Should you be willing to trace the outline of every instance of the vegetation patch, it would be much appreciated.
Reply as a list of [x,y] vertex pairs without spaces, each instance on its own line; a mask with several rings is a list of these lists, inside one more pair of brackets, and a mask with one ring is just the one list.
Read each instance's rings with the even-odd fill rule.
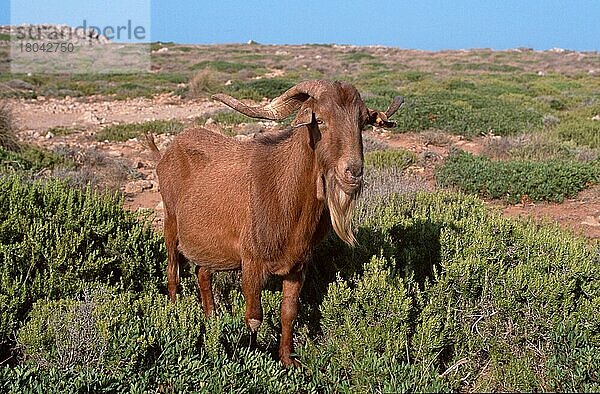
[[252,70],[262,67],[256,64],[233,62],[226,61],[220,60],[205,60],[191,66],[189,70],[199,70],[208,68],[212,69],[216,71],[227,73],[233,73],[238,72],[244,70]]
[[366,153],[364,157],[364,165],[380,169],[387,167],[396,167],[402,169],[404,169],[416,162],[416,155],[412,152],[402,149],[387,150],[377,150]]
[[9,150],[18,150],[19,146],[18,139],[16,134],[17,130],[12,112],[5,104],[0,104],[0,147]]
[[524,108],[498,97],[460,92],[443,91],[441,92],[432,92],[426,95],[410,96],[406,97],[406,103],[400,114],[395,117],[399,131],[423,131],[431,129],[439,130],[471,137],[490,132],[500,135],[514,134],[540,128],[542,124],[542,114],[532,108]]
[[483,156],[476,156],[465,152],[461,152],[447,158],[443,166],[437,170],[437,181],[444,186],[454,186],[466,192],[479,194],[487,198],[500,198],[512,203],[517,203],[523,198],[527,197],[535,201],[550,201],[561,202],[567,197],[574,197],[579,191],[600,180],[600,163],[599,159],[586,163],[582,162],[553,160],[547,161],[527,161],[523,160],[495,161]]
[[227,87],[226,92],[237,98],[244,98],[259,101],[266,97],[270,99],[277,97],[290,88],[295,85],[298,81],[294,81],[282,78],[272,78],[268,79],[262,79],[246,81],[237,81]]
[[4,149],[0,147],[0,174],[5,173],[12,173],[16,172],[27,173],[37,172],[44,169],[51,169],[61,165],[68,167],[73,165],[62,156],[56,153],[31,145],[21,145],[18,151],[12,151]]
[[181,121],[175,120],[155,120],[142,123],[137,123],[114,125],[107,126],[101,130],[94,136],[97,141],[126,141],[146,133],[161,134],[168,133],[175,134],[181,132],[185,126]]
[[148,225],[122,209],[120,199],[72,189],[60,182],[25,183],[15,178],[0,178],[0,235],[3,356],[19,356],[0,368],[1,392],[44,391],[144,392],[242,391],[285,392],[369,391],[388,392],[413,391],[443,392],[479,389],[486,391],[598,391],[600,318],[596,312],[600,296],[598,255],[600,250],[557,228],[507,219],[489,212],[478,198],[445,192],[379,196],[362,201],[358,209],[370,211],[357,225],[358,247],[351,250],[333,235],[317,248],[304,289],[295,341],[303,368],[285,370],[272,357],[277,348],[281,294],[277,285],[263,292],[264,320],[258,335],[258,350],[248,350],[249,335],[243,320],[245,306],[239,285],[216,277],[216,290],[220,295],[218,317],[205,319],[197,302],[195,284],[184,266],[183,291],[175,305],[166,297],[163,240],[153,234]]

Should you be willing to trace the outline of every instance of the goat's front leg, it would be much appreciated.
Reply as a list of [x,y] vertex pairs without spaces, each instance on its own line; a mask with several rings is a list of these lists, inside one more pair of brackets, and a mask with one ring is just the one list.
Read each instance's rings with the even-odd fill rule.
[[200,266],[196,266],[196,271],[197,281],[199,292],[200,297],[203,307],[204,312],[206,316],[213,316],[215,308],[214,299],[212,288],[212,274],[209,270],[205,268]]
[[282,331],[279,352],[280,361],[286,366],[292,366],[299,367],[300,363],[291,356],[293,352],[293,326],[298,313],[300,293],[303,285],[305,275],[304,271],[287,274],[283,279],[283,297],[281,307],[281,321]]
[[242,292],[246,303],[245,322],[251,333],[250,346],[254,347],[256,343],[257,332],[263,320],[263,312],[261,302],[261,293],[265,276],[262,270],[262,265],[252,261],[242,261]]

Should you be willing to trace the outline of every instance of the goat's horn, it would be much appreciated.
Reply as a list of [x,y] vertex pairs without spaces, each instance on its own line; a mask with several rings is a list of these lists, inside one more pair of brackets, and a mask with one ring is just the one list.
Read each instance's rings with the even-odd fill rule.
[[251,105],[244,103],[237,99],[225,94],[216,94],[211,97],[214,99],[220,101],[239,112],[253,118],[260,118],[274,120],[281,120],[285,118],[295,111],[299,109],[303,102],[310,97],[317,97],[323,89],[323,84],[327,81],[306,81],[300,83],[289,89],[281,95],[273,100],[269,103],[263,106],[255,104]]
[[396,96],[393,101],[385,112],[386,117],[389,118],[396,113],[396,112],[404,102],[404,98],[401,96]]

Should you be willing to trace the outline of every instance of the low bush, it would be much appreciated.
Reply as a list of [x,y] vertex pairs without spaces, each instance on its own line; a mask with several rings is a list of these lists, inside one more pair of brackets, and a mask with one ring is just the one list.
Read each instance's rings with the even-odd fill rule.
[[[600,248],[553,226],[504,218],[488,210],[478,197],[447,192],[398,194],[371,196],[358,210],[368,205],[370,214],[356,222],[358,246],[351,250],[332,234],[317,248],[304,288],[295,339],[302,368],[285,370],[275,361],[281,293],[276,284],[263,293],[264,321],[259,332],[257,351],[248,349],[248,332],[243,321],[244,303],[239,286],[217,276],[216,284],[220,297],[218,317],[205,319],[187,281],[177,304],[170,304],[163,287],[164,252],[159,239],[111,199],[65,189],[58,185],[25,184],[13,179],[1,181],[0,196],[26,196],[22,202],[9,204],[0,199],[0,212],[9,211],[9,229],[0,219],[2,289],[11,288],[10,298],[2,293],[4,306],[15,298],[27,299],[27,307],[12,317],[22,359],[0,368],[0,391],[5,392],[168,392],[339,392],[558,391],[591,392],[600,390],[600,314]],[[18,233],[12,230],[31,219],[37,232]],[[57,269],[46,265],[47,256],[65,256]],[[61,213],[61,225],[45,226],[58,220],[50,212]],[[78,229],[77,233],[66,233],[62,227]],[[77,240],[86,247],[72,247]]]
[[416,162],[416,157],[414,153],[403,149],[395,149],[391,150],[380,150],[367,152],[364,157],[364,162],[365,166],[370,166],[379,169],[389,167],[396,167],[402,169],[404,169]]
[[57,299],[77,294],[89,283],[101,283],[122,289],[141,290],[157,289],[163,286],[163,265],[165,254],[162,239],[154,235],[148,222],[138,220],[135,214],[122,210],[122,200],[115,195],[101,196],[91,191],[70,188],[66,183],[53,180],[29,183],[13,177],[0,177],[0,346],[0,357],[4,360],[16,332],[25,319],[33,303],[39,299]]
[[261,67],[260,65],[247,63],[234,62],[219,60],[205,60],[191,66],[189,70],[200,70],[209,68],[219,72],[228,73],[233,73],[238,72],[244,70],[253,70]]
[[423,131],[433,129],[471,137],[492,131],[498,135],[506,135],[525,132],[541,128],[543,115],[535,109],[517,105],[496,96],[472,93],[465,91],[434,91],[427,95],[407,96],[405,105],[400,114],[395,119],[398,131]]
[[267,79],[263,79],[244,81],[236,81],[227,87],[226,92],[237,98],[251,99],[256,101],[260,101],[265,97],[272,99],[280,95],[288,89],[295,85],[299,81],[294,81],[281,78],[271,78]]
[[550,201],[561,202],[568,197],[572,197],[591,184],[600,181],[600,161],[584,162],[551,160],[547,161],[527,161],[521,160],[495,161],[483,156],[475,156],[469,153],[461,152],[447,158],[444,164],[437,170],[437,181],[444,186],[454,186],[468,193],[479,194],[487,198],[500,198],[512,203],[520,202],[521,198],[527,196],[535,201]]
[[43,169],[51,169],[57,166],[62,165],[68,167],[73,166],[64,157],[56,153],[31,145],[27,145],[21,144],[18,151],[5,150],[0,146],[0,173],[11,173],[15,172],[26,173],[37,172]]
[[181,121],[175,120],[154,120],[141,123],[136,123],[113,125],[105,127],[95,134],[95,139],[98,141],[126,141],[132,138],[135,138],[147,133],[160,134],[168,133],[173,134],[178,133],[184,129],[184,125]]
[[600,148],[600,121],[588,119],[573,119],[560,123],[556,128],[555,133],[561,140],[572,141],[579,145],[587,146],[591,148]]

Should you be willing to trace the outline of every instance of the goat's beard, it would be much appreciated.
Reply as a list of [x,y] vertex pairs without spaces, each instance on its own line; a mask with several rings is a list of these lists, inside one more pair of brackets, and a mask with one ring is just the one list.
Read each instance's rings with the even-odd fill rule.
[[347,194],[340,186],[334,175],[330,174],[327,178],[326,185],[326,200],[331,219],[332,227],[341,240],[351,246],[355,246],[356,239],[352,231],[352,223],[353,211],[358,197],[360,193],[360,188],[351,194]]

